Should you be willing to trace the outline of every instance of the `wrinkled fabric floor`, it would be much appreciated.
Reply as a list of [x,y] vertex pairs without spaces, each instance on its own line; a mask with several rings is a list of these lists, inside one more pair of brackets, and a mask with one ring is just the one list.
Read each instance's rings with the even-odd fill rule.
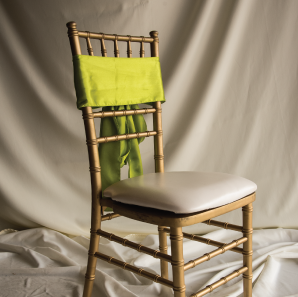
[[[47,296],[60,297],[81,297],[87,257],[88,239],[83,237],[70,238],[58,232],[44,228],[37,228],[0,235],[0,297],[43,297]],[[254,280],[253,297],[283,297],[298,296],[298,230],[281,229],[254,230],[253,241],[254,254],[253,259]],[[171,289],[162,286],[142,277],[98,260],[94,290],[92,296],[108,297],[125,297],[140,296],[144,297],[161,296],[172,296]],[[224,254],[187,271],[185,277],[187,290],[185,296],[189,296],[203,287],[230,273],[242,265],[241,255],[229,251]],[[102,238],[99,250],[126,262],[159,274],[159,260],[132,250]],[[184,241],[184,256],[186,262],[216,248],[188,240]],[[214,291],[206,296],[242,296],[242,278],[238,277],[221,288]],[[206,237],[219,241],[229,242],[242,236],[237,232],[226,230],[220,230],[206,234]],[[158,249],[158,235],[145,236],[135,235],[129,235],[128,239],[139,242],[154,249]]]

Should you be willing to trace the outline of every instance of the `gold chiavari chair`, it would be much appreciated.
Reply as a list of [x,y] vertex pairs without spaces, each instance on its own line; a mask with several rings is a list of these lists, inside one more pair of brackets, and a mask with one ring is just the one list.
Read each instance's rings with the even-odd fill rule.
[[[128,111],[104,112],[93,112],[91,107],[82,108],[89,157],[92,193],[91,231],[89,252],[83,297],[91,297],[95,273],[97,258],[142,276],[173,289],[175,297],[185,297],[184,271],[185,271],[228,251],[239,253],[243,255],[243,267],[224,277],[192,295],[198,297],[203,296],[236,277],[243,274],[244,297],[252,297],[252,213],[253,209],[252,203],[255,199],[256,184],[243,178],[225,174],[215,173],[186,172],[164,173],[163,143],[162,134],[161,102],[154,102],[152,108]],[[100,162],[98,151],[98,144],[106,142],[154,136],[154,147],[155,173],[145,175],[121,181],[108,188],[104,193],[106,198],[102,198]],[[115,57],[119,57],[118,42],[127,42],[127,58],[132,57],[131,42],[140,43],[140,57],[144,57],[144,43],[150,43],[151,57],[159,57],[159,45],[158,32],[154,31],[150,32],[150,37],[119,36],[107,34],[78,31],[74,21],[67,24],[72,56],[81,55],[80,38],[86,39],[89,55],[94,56],[91,44],[91,39],[97,39],[101,41],[102,56],[107,57],[107,51],[105,45],[105,40],[110,40],[114,42],[114,51]],[[158,250],[154,250],[102,230],[101,222],[119,217],[124,216],[128,218],[156,225],[158,229],[160,246]],[[135,113],[142,114],[153,113],[154,131],[148,132],[97,138],[94,123],[94,118],[129,115]],[[160,259],[161,274],[157,275],[104,254],[98,252],[100,236],[138,251]],[[243,233],[243,237],[228,243],[222,243],[191,234],[182,232],[182,227],[198,223],[202,223],[236,231]],[[185,263],[183,259],[183,237],[217,247],[211,252]],[[243,210],[243,226],[236,225],[213,220],[213,218],[239,208]],[[171,255],[167,255],[167,233],[170,233],[171,247]],[[114,212],[106,215],[101,215],[104,207],[112,207]],[[173,279],[168,279],[168,263],[172,265]],[[154,187],[154,192],[150,191],[150,186]],[[168,204],[161,206],[160,201]],[[172,189],[175,183],[175,194]],[[237,247],[243,243],[243,248]]]

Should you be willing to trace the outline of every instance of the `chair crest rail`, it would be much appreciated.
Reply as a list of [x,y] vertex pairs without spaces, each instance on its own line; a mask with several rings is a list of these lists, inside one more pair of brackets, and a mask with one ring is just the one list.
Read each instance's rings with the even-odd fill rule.
[[219,281],[215,282],[210,285],[208,285],[203,289],[191,295],[190,297],[200,297],[205,295],[211,292],[215,289],[225,284],[229,281],[242,274],[248,270],[248,268],[247,267],[243,267],[239,269],[230,274],[225,277],[221,278]]
[[138,274],[155,282],[162,284],[171,288],[173,288],[173,282],[158,275],[153,274],[141,268],[134,266],[122,261],[118,260],[114,258],[98,252],[97,251],[94,255],[94,256],[104,261],[112,264],[134,273]]
[[85,31],[78,31],[78,36],[83,38],[98,39],[102,40],[102,39],[106,40],[110,40],[115,41],[113,40],[124,41],[137,42],[152,43],[154,42],[154,38],[150,37],[143,37],[131,36],[119,35],[111,34],[97,33]]
[[142,132],[129,134],[119,135],[104,137],[97,138],[97,143],[101,143],[112,142],[116,141],[132,139],[146,137],[154,136],[158,134],[156,131],[148,131],[146,132]]
[[106,232],[100,229],[96,231],[99,235],[110,240],[131,248],[138,251],[163,260],[168,262],[172,262],[172,257],[158,250],[154,250],[150,248],[144,246],[133,242],[123,238],[115,235],[111,233]]
[[219,255],[224,253],[229,250],[247,241],[247,239],[246,237],[242,237],[242,238],[235,240],[227,244],[225,244],[219,248],[209,253],[207,253],[200,257],[194,260],[189,261],[189,262],[184,265],[184,269],[185,271],[195,267],[196,266],[206,261],[208,261],[212,258]]

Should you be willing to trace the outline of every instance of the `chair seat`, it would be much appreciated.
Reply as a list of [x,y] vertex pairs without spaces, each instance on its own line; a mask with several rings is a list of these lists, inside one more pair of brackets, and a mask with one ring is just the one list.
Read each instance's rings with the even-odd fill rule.
[[211,172],[166,172],[164,173],[152,173],[120,181],[108,187],[104,192],[104,196],[118,202],[169,211],[176,213],[192,213],[218,207],[235,201],[255,192],[258,186],[251,181],[241,177],[223,173]]

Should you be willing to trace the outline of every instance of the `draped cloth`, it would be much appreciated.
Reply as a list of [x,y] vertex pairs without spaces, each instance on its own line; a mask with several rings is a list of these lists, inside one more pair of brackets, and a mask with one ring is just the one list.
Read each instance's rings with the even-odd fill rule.
[[[115,142],[103,143],[99,145],[99,154],[102,171],[102,189],[104,190],[110,185],[120,180],[121,176],[120,168],[127,164],[129,165],[128,178],[142,175],[143,171],[141,157],[138,144],[143,141],[144,137],[143,138],[124,140]],[[146,123],[142,115],[131,115],[127,116],[103,118],[101,122],[100,135],[102,137],[124,134],[143,132],[147,130]],[[126,106],[104,107],[103,111],[123,110],[138,109],[138,105],[124,105]]]
[[[74,79],[77,98],[77,105],[78,109],[89,106],[93,108],[103,107],[103,111],[125,110],[138,109],[138,103],[143,103],[150,104],[158,101],[165,102],[160,68],[159,57],[145,58],[113,58],[79,55],[73,57],[74,71]],[[142,138],[99,144],[99,155],[101,163],[102,173],[102,190],[121,179],[120,170],[125,164],[129,164],[129,177],[139,176],[143,174],[141,158],[138,144],[145,139]],[[101,137],[142,132],[146,132],[147,128],[143,115],[131,115],[111,118],[103,118],[101,122],[100,135]]]

